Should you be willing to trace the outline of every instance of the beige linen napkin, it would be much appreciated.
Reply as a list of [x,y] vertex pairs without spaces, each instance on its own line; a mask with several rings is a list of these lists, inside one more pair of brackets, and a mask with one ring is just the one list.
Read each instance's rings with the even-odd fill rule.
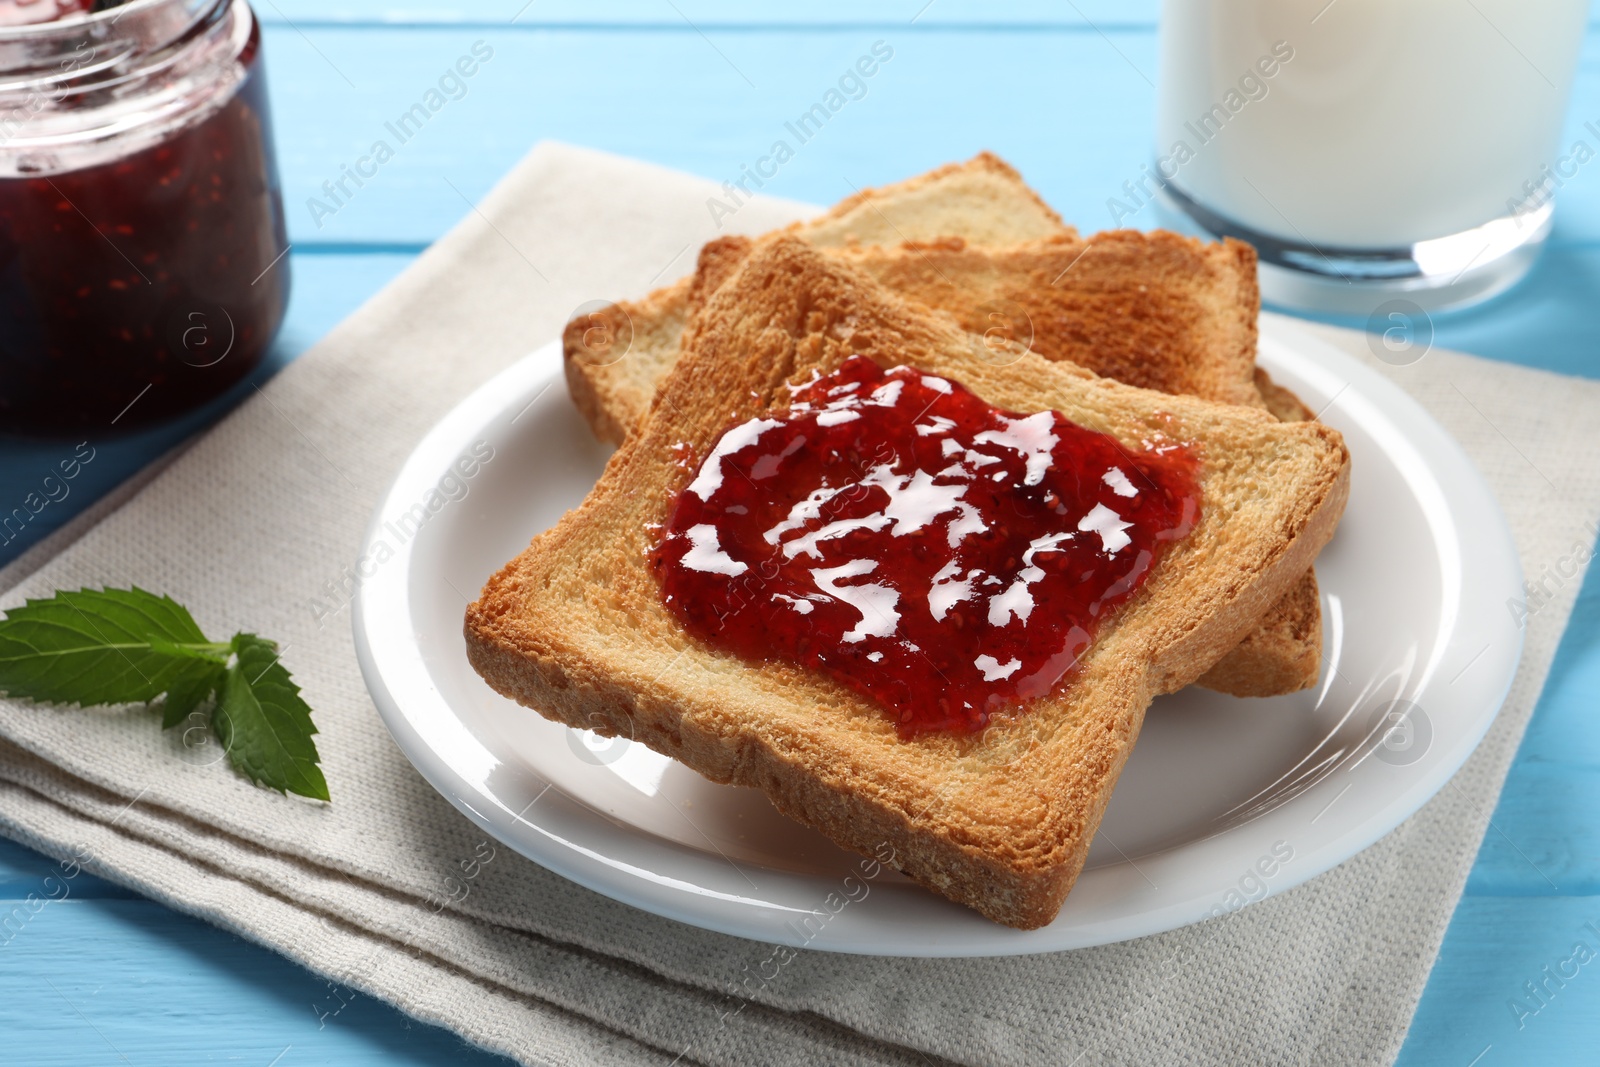
[[[1477,754],[1435,800],[1381,843],[1302,887],[1206,925],[1104,948],[1012,959],[910,960],[803,952],[771,982],[739,985],[770,948],[664,920],[585,891],[494,845],[429,788],[390,741],[368,697],[354,658],[347,610],[320,622],[310,605],[353,558],[377,499],[422,433],[475,385],[553,336],[582,302],[638,295],[691,269],[695,248],[715,232],[705,205],[712,183],[593,152],[542,144],[471,214],[383,292],[123,502],[0,575],[6,605],[65,586],[138,583],[189,604],[209,634],[247,627],[275,636],[316,714],[333,805],[308,805],[248,786],[215,760],[215,748],[189,748],[136,713],[55,710],[0,701],[0,831],[258,941],[329,977],[328,1016],[359,991],[530,1063],[1108,1063],[1385,1063],[1397,1051],[1580,583],[1567,580],[1528,621],[1525,659],[1509,700]],[[1405,369],[1377,364],[1360,334],[1315,330],[1408,388],[1466,445],[1504,504],[1529,574],[1566,555],[1600,510],[1600,479],[1589,457],[1600,385],[1436,351]],[[757,232],[805,213],[800,206],[760,200],[741,208],[727,227]]]

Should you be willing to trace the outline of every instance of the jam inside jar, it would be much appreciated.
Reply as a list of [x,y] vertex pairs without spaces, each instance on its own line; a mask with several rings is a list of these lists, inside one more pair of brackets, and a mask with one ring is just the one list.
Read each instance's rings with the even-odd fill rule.
[[288,298],[287,239],[268,116],[259,28],[246,0],[159,0],[22,28],[0,27],[0,306],[0,433],[36,436],[127,431],[191,411],[229,389],[259,364],[281,323]]

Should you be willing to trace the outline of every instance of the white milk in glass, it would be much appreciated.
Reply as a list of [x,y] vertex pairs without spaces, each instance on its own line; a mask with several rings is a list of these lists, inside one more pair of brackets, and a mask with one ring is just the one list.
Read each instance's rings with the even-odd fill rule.
[[[1458,274],[1485,263],[1531,235],[1516,231],[1547,222],[1552,175],[1582,166],[1561,142],[1562,122],[1588,12],[1585,0],[1163,0],[1156,146],[1157,166],[1181,204],[1185,198],[1228,232],[1265,235],[1339,259],[1338,250],[1392,250],[1462,234],[1458,249],[1482,249],[1475,265],[1468,250],[1443,265]],[[1404,285],[1427,286],[1429,280],[1413,278]],[[1385,268],[1403,275],[1409,266]]]

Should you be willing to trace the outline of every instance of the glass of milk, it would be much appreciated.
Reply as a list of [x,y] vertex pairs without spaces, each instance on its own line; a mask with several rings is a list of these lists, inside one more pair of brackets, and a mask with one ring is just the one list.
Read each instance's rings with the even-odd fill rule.
[[1530,268],[1550,228],[1553,194],[1600,152],[1600,128],[1592,124],[1573,145],[1561,144],[1562,123],[1585,26],[1588,0],[1163,0],[1155,159],[1140,188],[1206,232],[1248,240],[1259,250],[1263,297],[1274,303],[1315,310],[1364,314],[1398,295],[1432,310],[1482,300],[1510,286]]

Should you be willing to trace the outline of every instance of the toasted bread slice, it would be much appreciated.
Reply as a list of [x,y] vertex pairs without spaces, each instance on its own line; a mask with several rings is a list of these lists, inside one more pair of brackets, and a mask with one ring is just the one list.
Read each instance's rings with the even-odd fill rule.
[[661,380],[676,359],[690,312],[691,276],[657,290],[638,301],[624,301],[576,316],[566,324],[563,336],[564,369],[571,397],[598,439],[619,444],[637,424]]
[[1086,237],[1061,236],[1011,247],[975,247],[960,239],[897,247],[840,252],[889,289],[953,316],[965,331],[1008,338],[1052,361],[1066,360],[1127,384],[1222,402],[1264,407],[1265,403],[1255,381],[1259,293],[1254,249],[1230,238],[1213,244],[1165,231],[1116,230]]
[[[788,232],[819,247],[846,247],[931,240],[954,234],[978,242],[1007,245],[1049,236],[1075,234],[1006,162],[986,151],[965,162],[946,165],[899,183],[853,194],[817,218],[789,226]],[[680,337],[689,313],[690,279],[657,290],[639,301],[625,301],[574,319],[563,334],[565,372],[573,400],[599,439],[619,444],[647,411],[657,385],[678,357]]]
[[[1082,237],[1066,234],[1004,247],[974,246],[961,237],[832,251],[900,295],[952,316],[963,329],[1008,343],[991,354],[994,361],[1005,362],[1016,347],[1027,348],[1052,361],[1066,360],[1129,385],[1283,412],[1284,422],[1311,417],[1291,392],[1276,385],[1256,364],[1258,297],[1255,250],[1233,239],[1211,244],[1167,231],[1119,230]],[[736,270],[755,242],[749,237],[726,237],[705,244],[689,289],[690,316]]]
[[[1005,248],[974,247],[957,237],[890,247],[864,247],[830,251],[898,294],[951,316],[963,329],[1008,343],[987,354],[998,364],[1008,362],[1019,345],[1053,361],[1068,361],[1131,385],[1269,410],[1286,422],[1312,418],[1298,399],[1256,367],[1258,293],[1254,250],[1241,242],[1204,243],[1175,233],[1122,230],[1081,238],[1063,235]],[[1261,621],[1261,626],[1197,682],[1204,687],[1241,697],[1263,697],[1299,691],[1315,684],[1320,672],[1322,641],[1319,593],[1314,572],[1310,571]],[[688,295],[691,315],[735,272],[754,244],[749,238],[729,237],[705,245]]]
[[[1258,301],[1253,250],[1236,242],[1210,246],[1171,234],[1120,231],[1081,241],[1007,163],[986,152],[973,159],[846,199],[818,219],[788,227],[791,234],[817,246],[854,249],[860,266],[926,305],[955,312],[969,329],[988,331],[994,314],[1011,333],[1015,307],[1043,303],[1045,311],[1025,324],[1036,352],[1078,362],[1103,375],[1165,391],[1267,407],[1288,422],[1312,416],[1291,392],[1276,386],[1254,363]],[[741,263],[750,239],[726,238],[707,243],[694,278],[573,320],[564,333],[565,371],[573,399],[599,439],[618,442],[641,420],[659,383],[677,359],[685,322]],[[1197,683],[1234,696],[1264,697],[1308,689],[1319,677],[1322,641],[1319,594],[1311,571],[1262,621],[1261,627]],[[967,241],[1009,246],[1042,239],[1054,248],[1034,254],[1035,270],[1024,251],[994,262]]]
[[[494,689],[560,722],[634,738],[718,781],[759,787],[779,809],[853,850],[893,855],[892,864],[929,888],[1010,926],[1033,929],[1052,920],[1076,878],[1151,698],[1192,682],[1216,663],[1304,573],[1334,530],[1348,493],[1348,456],[1339,433],[1317,422],[1283,423],[1260,411],[1139,389],[1028,352],[1007,368],[972,359],[970,334],[792,237],[779,237],[758,247],[691,325],[684,358],[658,395],[651,416],[614,456],[590,497],[491,578],[465,615],[465,636],[470,662]],[[1153,427],[1193,444],[1201,456],[1202,519],[1151,570],[1142,589],[1102,627],[1070,682],[977,735],[926,734],[905,741],[881,709],[831,679],[781,662],[751,662],[707,647],[686,633],[667,610],[647,561],[653,531],[693,473],[678,462],[680,443],[704,457],[728,426],[787,404],[787,385],[832,370],[851,354],[954,378],[988,401],[1012,411],[1053,410],[1137,449]]]

